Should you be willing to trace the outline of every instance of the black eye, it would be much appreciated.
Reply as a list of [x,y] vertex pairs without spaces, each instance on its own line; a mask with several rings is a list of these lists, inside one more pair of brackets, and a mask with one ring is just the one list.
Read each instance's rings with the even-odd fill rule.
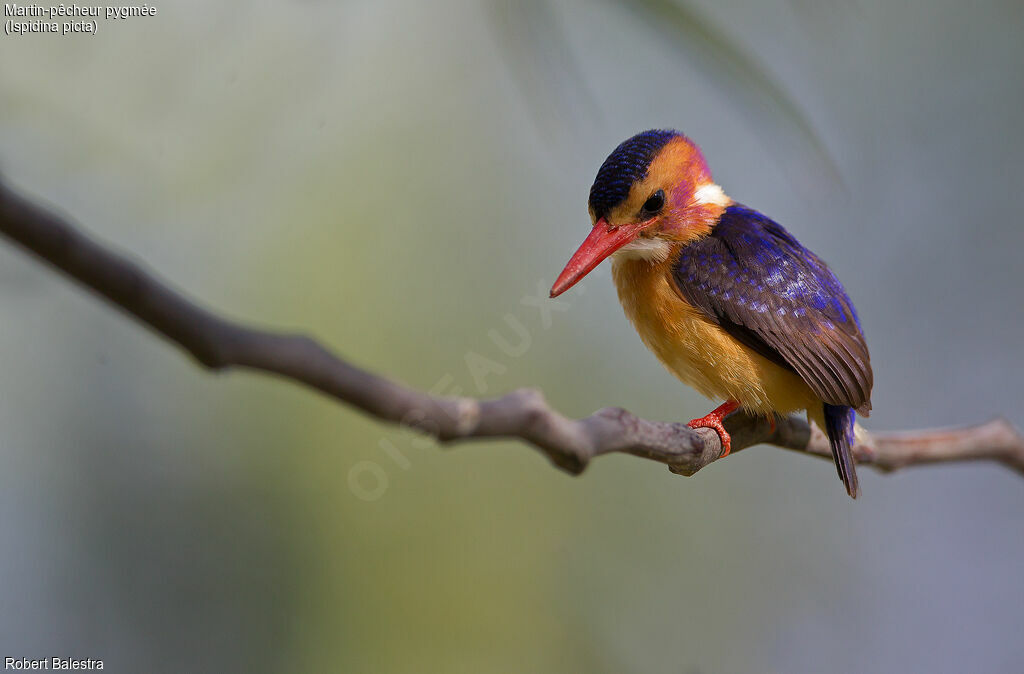
[[649,198],[643,205],[642,210],[645,214],[652,215],[660,212],[664,205],[664,191],[659,189],[659,190],[649,197]]

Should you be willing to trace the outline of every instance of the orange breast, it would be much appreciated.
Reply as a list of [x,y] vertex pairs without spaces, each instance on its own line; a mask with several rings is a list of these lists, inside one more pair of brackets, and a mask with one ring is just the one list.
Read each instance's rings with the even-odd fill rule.
[[616,257],[613,261],[613,276],[623,308],[646,345],[673,374],[709,398],[738,400],[745,409],[765,414],[773,412],[787,413],[795,410],[820,407],[820,402],[799,376],[763,357],[731,336],[678,295],[669,279],[671,261],[658,262]]

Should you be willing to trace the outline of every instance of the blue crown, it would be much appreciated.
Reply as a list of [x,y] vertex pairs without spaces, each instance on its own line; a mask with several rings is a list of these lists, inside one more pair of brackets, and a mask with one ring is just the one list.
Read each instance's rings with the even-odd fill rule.
[[609,155],[600,168],[590,191],[589,205],[597,217],[604,217],[615,207],[627,198],[631,187],[635,182],[646,177],[650,163],[662,148],[672,139],[680,134],[673,130],[662,129],[644,131],[623,142]]

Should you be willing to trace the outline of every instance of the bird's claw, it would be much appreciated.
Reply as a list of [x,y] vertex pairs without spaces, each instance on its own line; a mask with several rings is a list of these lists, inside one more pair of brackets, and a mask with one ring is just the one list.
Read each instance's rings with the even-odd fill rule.
[[724,403],[706,416],[696,419],[691,420],[687,425],[691,429],[702,428],[710,428],[715,430],[719,437],[722,448],[719,458],[723,458],[729,455],[731,448],[731,437],[724,427],[723,423],[723,419],[737,409],[740,405],[735,401],[729,400]]
[[710,428],[716,431],[720,439],[722,450],[719,458],[723,458],[729,455],[731,448],[731,437],[724,427],[721,417],[713,412],[705,416],[688,422],[687,426],[692,429],[701,428]]

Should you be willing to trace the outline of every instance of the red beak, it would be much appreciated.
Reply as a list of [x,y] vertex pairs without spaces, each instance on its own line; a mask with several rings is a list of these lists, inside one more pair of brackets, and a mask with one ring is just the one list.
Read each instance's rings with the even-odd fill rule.
[[635,223],[613,227],[603,218],[599,218],[591,232],[572,257],[552,287],[550,297],[556,297],[569,289],[596,267],[601,262],[617,250],[635,239],[647,223]]

